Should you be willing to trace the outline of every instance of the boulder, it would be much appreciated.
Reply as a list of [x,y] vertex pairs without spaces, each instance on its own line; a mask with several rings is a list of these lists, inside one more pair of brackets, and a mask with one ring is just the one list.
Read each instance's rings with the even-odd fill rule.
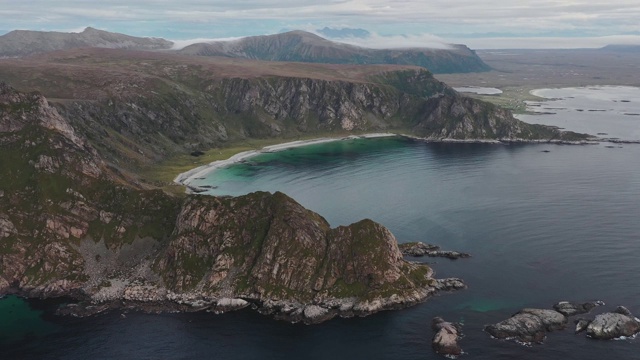
[[432,329],[435,333],[432,340],[432,346],[435,352],[449,357],[454,356],[458,356],[462,354],[462,350],[458,344],[458,340],[462,337],[461,330],[461,325],[448,322],[439,317],[435,317],[432,321]]
[[620,306],[613,312],[597,315],[593,321],[586,327],[587,336],[596,339],[603,339],[605,340],[632,336],[640,332],[640,320],[634,317],[629,310],[624,307]]
[[305,324],[314,324],[322,322],[331,319],[337,314],[321,306],[315,305],[307,305],[302,312],[303,317],[302,320]]
[[562,329],[566,327],[567,319],[564,315],[554,310],[538,309],[523,309],[508,319],[498,323],[486,326],[484,330],[494,337],[500,339],[511,339],[525,343],[542,343],[545,337],[547,332]]
[[615,313],[616,313],[632,317],[633,316],[630,310],[623,306],[618,306],[614,312]]
[[225,311],[238,310],[249,306],[251,304],[244,299],[236,298],[220,298],[216,303],[216,311]]

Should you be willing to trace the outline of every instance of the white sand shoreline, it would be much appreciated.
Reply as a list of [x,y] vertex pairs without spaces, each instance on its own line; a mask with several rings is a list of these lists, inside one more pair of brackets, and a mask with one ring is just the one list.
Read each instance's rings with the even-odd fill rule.
[[193,181],[204,177],[217,169],[241,162],[245,161],[250,158],[263,153],[268,153],[281,151],[293,148],[330,142],[356,139],[361,138],[374,138],[402,136],[394,133],[369,133],[371,134],[355,135],[333,138],[329,137],[306,140],[300,140],[274,145],[266,146],[259,150],[251,150],[238,153],[225,160],[220,160],[212,162],[206,165],[200,166],[178,175],[174,180],[174,182],[188,187]]

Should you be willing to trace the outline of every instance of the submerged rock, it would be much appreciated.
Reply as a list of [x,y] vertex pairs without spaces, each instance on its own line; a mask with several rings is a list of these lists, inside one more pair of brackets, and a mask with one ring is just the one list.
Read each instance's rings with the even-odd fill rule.
[[567,323],[567,318],[562,314],[554,310],[538,309],[523,309],[508,319],[496,324],[486,326],[484,330],[494,337],[500,339],[513,339],[525,343],[542,343],[545,337],[547,332],[558,330],[565,328]]
[[461,348],[458,343],[458,340],[462,337],[461,324],[447,322],[443,319],[439,317],[435,317],[432,321],[432,329],[435,333],[432,340],[432,346],[435,352],[446,356],[453,357],[459,356],[463,353]]
[[587,336],[596,339],[601,339],[605,340],[623,337],[630,337],[640,332],[640,320],[634,317],[628,309],[622,306],[620,306],[613,312],[597,315],[593,321],[586,327]]

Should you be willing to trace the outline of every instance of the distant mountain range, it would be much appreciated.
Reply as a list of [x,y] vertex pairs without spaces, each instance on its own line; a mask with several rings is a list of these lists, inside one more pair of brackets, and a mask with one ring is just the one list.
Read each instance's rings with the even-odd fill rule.
[[170,50],[176,44],[165,39],[137,37],[89,28],[80,33],[47,32],[16,30],[0,36],[0,57],[19,57],[59,50],[68,50],[78,48],[120,48],[124,49],[176,51],[181,54],[204,56],[218,56],[273,61],[288,61],[339,64],[384,64],[415,65],[424,67],[434,73],[449,73],[486,71],[491,69],[474,52],[464,45],[452,45],[447,49],[420,48],[400,49],[370,49],[331,41],[311,33],[302,31],[294,31],[273,35],[248,37],[237,40],[194,44],[179,50]]
[[640,53],[640,45],[617,45],[613,44],[615,45],[608,45],[600,49],[602,50],[614,52],[636,53]]
[[33,54],[59,50],[64,50],[89,47],[149,50],[169,49],[173,46],[173,42],[159,38],[154,38],[136,37],[123,34],[109,32],[87,27],[82,33],[47,32],[23,30],[18,30],[12,31],[0,37],[0,57],[19,57]]
[[424,67],[435,73],[449,73],[489,71],[490,67],[483,62],[474,52],[464,45],[453,45],[448,49],[420,48],[398,49],[370,49],[331,41],[311,33],[302,31],[292,31],[284,33],[273,35],[247,37],[237,40],[193,44],[178,51],[183,54],[207,56],[221,56],[273,61],[288,61],[339,64],[384,64],[415,65]]

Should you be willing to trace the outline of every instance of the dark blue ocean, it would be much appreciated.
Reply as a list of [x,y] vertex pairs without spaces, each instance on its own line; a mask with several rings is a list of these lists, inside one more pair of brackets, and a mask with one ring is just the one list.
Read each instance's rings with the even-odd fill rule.
[[0,302],[2,340],[0,357],[10,359],[438,359],[430,347],[430,320],[435,316],[464,323],[465,338],[461,342],[468,359],[640,359],[640,340],[594,341],[568,330],[550,334],[544,345],[528,347],[492,339],[482,331],[483,325],[502,320],[523,307],[550,307],[559,300],[602,300],[607,303],[597,311],[610,310],[621,304],[640,315],[640,145],[604,146],[456,144],[436,144],[397,138],[344,140],[260,155],[243,164],[214,172],[205,182],[218,185],[218,193],[241,194],[256,190],[283,191],[323,216],[334,226],[369,218],[388,226],[401,242],[418,240],[473,254],[473,258],[460,260],[430,259],[438,277],[463,277],[469,289],[442,295],[407,310],[383,312],[365,318],[337,319],[313,327],[276,321],[248,310],[222,315],[205,313],[152,315],[120,312],[83,319],[55,317],[49,313],[56,304],[33,300],[30,310],[23,301],[11,297]]

